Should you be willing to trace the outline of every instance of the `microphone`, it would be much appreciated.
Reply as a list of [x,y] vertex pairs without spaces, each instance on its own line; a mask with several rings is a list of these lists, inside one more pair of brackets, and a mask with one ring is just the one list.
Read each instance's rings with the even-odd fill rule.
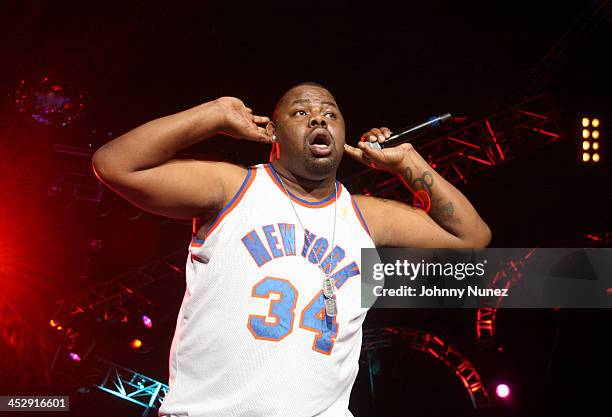
[[403,143],[408,142],[418,137],[439,127],[443,124],[453,119],[450,113],[446,113],[439,116],[433,116],[426,121],[417,125],[408,127],[403,129],[399,132],[393,134],[382,143],[365,141],[365,143],[373,148],[378,149],[393,147]]

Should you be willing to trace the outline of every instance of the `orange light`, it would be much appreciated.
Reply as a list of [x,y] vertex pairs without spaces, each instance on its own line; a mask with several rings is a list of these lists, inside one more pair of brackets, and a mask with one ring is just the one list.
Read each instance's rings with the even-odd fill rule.
[[590,131],[587,129],[583,129],[582,134],[583,138],[586,139],[590,137]]
[[583,162],[588,162],[590,159],[590,154],[585,152],[584,154],[583,152],[582,158]]
[[62,330],[62,326],[57,326],[57,330]]
[[589,126],[590,122],[590,120],[589,119],[585,117],[586,118],[582,118],[582,126],[585,127]]
[[139,339],[133,339],[131,343],[131,347],[135,349],[139,349],[142,345],[142,341]]
[[594,153],[592,157],[593,161],[594,162],[598,162],[600,159],[600,157],[598,153]]
[[56,327],[57,325],[58,324],[54,321],[56,320],[51,319],[49,323],[51,327]]
[[592,146],[593,150],[598,150],[599,148],[599,144],[598,142],[594,142]]
[[599,125],[599,120],[597,119],[593,119],[592,124],[593,127],[598,127]]
[[592,133],[593,140],[594,139],[598,139],[599,137],[599,132],[598,130],[594,130]]
[[584,151],[589,150],[590,146],[590,142],[588,141],[583,141],[582,146]]

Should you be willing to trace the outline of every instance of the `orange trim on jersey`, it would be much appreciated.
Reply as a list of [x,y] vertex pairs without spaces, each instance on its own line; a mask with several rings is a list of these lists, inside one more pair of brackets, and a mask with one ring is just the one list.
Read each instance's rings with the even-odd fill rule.
[[370,232],[368,228],[364,218],[354,198],[352,196],[351,198],[351,202],[356,215],[359,221],[366,232],[371,236]]
[[[249,168],[246,176],[239,190],[230,201],[219,213],[212,225],[207,228],[205,235],[206,240],[210,235],[221,222],[239,203],[254,180],[256,175],[256,169],[252,168]],[[204,240],[195,239],[195,235],[194,238],[198,243],[193,246],[202,246]]]
[[[305,207],[312,208],[322,208],[334,203],[335,199],[333,193],[329,196],[322,200],[313,202],[302,199],[294,195],[290,192],[286,192],[277,174],[271,164],[264,164],[264,168],[272,180],[275,185],[286,195],[293,201]],[[338,199],[342,192],[342,187],[338,181],[336,181],[336,199]]]
[[195,247],[202,247],[205,241],[203,240],[197,239],[197,238],[194,233],[190,246]]
[[[295,308],[297,304],[298,292],[296,288],[286,279],[267,276],[255,284],[253,285],[251,297],[269,299],[272,292],[280,296],[278,300],[270,300],[269,310],[267,316],[255,315],[249,315],[247,322],[247,326],[254,338],[261,340],[265,340],[279,342],[293,332],[293,325],[295,317]],[[271,313],[275,304],[280,302],[283,300],[284,294],[281,292],[273,290],[269,290],[265,295],[259,295],[255,292],[257,286],[267,279],[272,279],[280,281],[284,281],[294,290],[296,294],[293,305],[289,310],[291,313],[291,321],[288,333],[278,339],[257,335],[251,326],[251,320],[254,318],[260,318],[267,325],[275,327],[280,323],[278,315]],[[265,322],[266,317],[271,317],[275,318],[275,322],[273,325]]]

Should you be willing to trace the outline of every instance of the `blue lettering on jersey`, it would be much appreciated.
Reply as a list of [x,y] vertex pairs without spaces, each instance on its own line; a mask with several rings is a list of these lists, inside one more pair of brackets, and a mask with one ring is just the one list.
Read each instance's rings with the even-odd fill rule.
[[346,281],[349,278],[360,274],[359,266],[353,261],[352,263],[346,266],[332,275],[333,280],[334,279],[337,288],[340,288]]
[[315,264],[319,263],[327,249],[329,245],[327,239],[320,237],[315,241],[308,257],[308,259],[311,263]]
[[303,249],[301,255],[302,257],[306,258],[307,253],[311,244],[315,239],[316,235],[308,231],[308,229],[305,229],[304,242]]
[[336,268],[337,264],[343,260],[345,256],[345,251],[340,247],[336,245],[333,249],[325,258],[321,263],[321,268],[328,274]]
[[[269,247],[269,251],[256,231],[252,230],[243,237],[242,241],[255,262],[260,267],[273,258],[296,255],[295,224],[280,223],[262,226],[262,232]],[[314,264],[318,263],[325,273],[331,274],[345,258],[345,250],[337,245],[330,249],[328,239],[319,237],[306,229],[304,235],[304,241],[301,256]],[[348,278],[360,274],[360,270],[356,263],[354,261],[332,275],[339,288]],[[283,243],[281,248],[278,236]]]
[[253,230],[250,232],[241,239],[244,244],[252,257],[259,267],[260,267],[272,259],[255,230]]
[[279,223],[278,225],[283,243],[283,246],[286,256],[293,256],[296,254],[295,245],[295,224]]
[[278,247],[278,238],[274,234],[275,230],[273,225],[267,225],[262,227],[273,256],[276,258],[283,256],[283,252]]

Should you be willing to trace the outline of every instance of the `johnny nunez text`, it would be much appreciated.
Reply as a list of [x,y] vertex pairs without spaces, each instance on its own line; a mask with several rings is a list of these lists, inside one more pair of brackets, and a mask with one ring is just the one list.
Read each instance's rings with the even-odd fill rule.
[[383,288],[383,286],[373,286],[373,294],[378,297],[382,296],[425,297],[452,297],[463,298],[467,291],[467,296],[488,297],[493,297],[508,296],[508,289],[504,288],[500,289],[483,288],[479,288],[476,286],[469,286],[466,288],[440,288],[435,286],[431,287],[422,286],[419,292],[416,288],[403,285],[398,288]]

